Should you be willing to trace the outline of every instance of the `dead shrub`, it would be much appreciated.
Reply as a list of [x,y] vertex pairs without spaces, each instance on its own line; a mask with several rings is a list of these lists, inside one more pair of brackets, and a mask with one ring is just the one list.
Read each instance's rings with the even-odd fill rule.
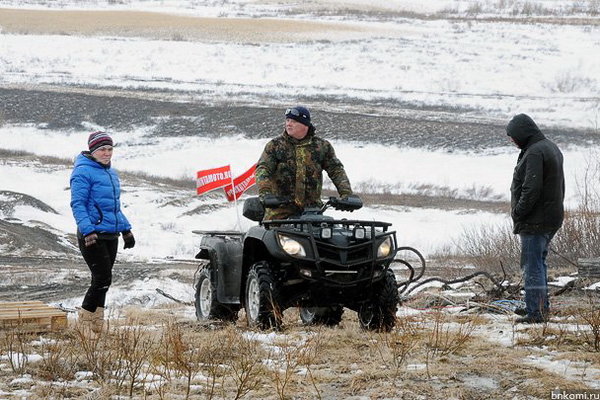
[[512,226],[508,224],[503,225],[489,226],[481,226],[477,228],[465,229],[458,240],[457,247],[462,254],[468,256],[474,266],[478,269],[492,273],[501,274],[503,268],[510,275],[516,275],[520,274],[520,242],[518,236],[512,233]]
[[42,341],[40,353],[42,357],[39,367],[38,372],[42,378],[51,381],[67,381],[73,379],[81,356],[77,347],[73,346],[71,342],[60,340],[47,341]]
[[[579,258],[600,257],[600,193],[597,188],[597,183],[600,178],[600,154],[593,151],[586,155],[587,165],[581,176],[576,179],[575,190],[578,201],[578,205],[573,210],[565,210],[565,217],[561,228],[551,242],[550,251],[547,258],[549,266],[555,270],[568,268],[572,270]],[[512,234],[512,221],[503,225],[493,226],[485,226],[475,229],[465,229],[455,244],[461,253],[469,257],[477,268],[492,273],[499,273],[501,264],[509,275],[515,275],[520,274],[520,241],[518,235]]]
[[[272,360],[271,372],[273,385],[279,399],[284,400],[290,397],[289,392],[296,393],[299,392],[294,384],[294,379],[297,375],[297,371],[302,367],[310,366],[315,356],[315,352],[310,350],[315,343],[309,340],[299,342],[296,338],[286,336],[272,348],[272,353],[268,358]],[[321,398],[317,388],[317,398]]]
[[[203,356],[202,341],[196,343],[187,336],[185,331],[178,324],[169,324],[164,331],[161,341],[164,349],[160,353],[158,358],[160,363],[163,367],[164,376],[168,377],[173,380],[182,377],[185,383],[184,385],[185,399],[188,399],[191,393],[192,382],[200,372],[202,368],[202,363],[207,357]],[[207,398],[212,399],[215,393],[216,378],[218,374],[213,371],[209,376],[210,381],[207,383],[208,393]],[[220,359],[216,353],[214,358],[218,363]],[[210,363],[208,366],[211,371],[214,364]]]
[[412,352],[419,344],[419,325],[413,323],[408,319],[398,319],[398,323],[395,329],[390,332],[384,333],[378,333],[372,342],[374,345],[383,363],[391,373],[389,376],[393,386],[396,386],[400,381],[401,375]]
[[147,361],[155,349],[154,340],[146,330],[140,326],[133,325],[121,328],[112,337],[114,345],[117,349],[113,378],[117,383],[117,394],[120,394],[123,388],[128,396],[132,397],[136,388],[143,387],[149,372]]
[[597,295],[590,295],[588,302],[587,307],[580,309],[580,313],[579,315],[590,329],[584,331],[585,341],[594,347],[595,352],[600,352],[600,302]]
[[476,323],[476,318],[474,317],[461,320],[458,324],[452,322],[448,314],[441,309],[438,309],[433,312],[433,325],[429,333],[425,344],[428,355],[428,360],[431,357],[443,357],[457,352],[465,348],[468,343],[472,338]]
[[[457,246],[463,255],[467,255],[475,267],[481,270],[496,274],[502,274],[504,269],[512,279],[520,276],[520,241],[519,236],[512,233],[512,227],[508,224],[504,226],[483,226],[477,229],[465,230],[460,237]],[[588,205],[584,205],[573,211],[566,211],[562,228],[558,231],[551,243],[547,260],[550,268],[557,270],[565,269],[572,270],[579,258],[600,257],[600,212],[590,209]]]
[[10,327],[2,332],[0,332],[0,355],[5,354],[10,369],[17,375],[22,375],[26,372],[28,365],[28,344],[32,338],[32,334],[22,331],[22,324],[18,324],[13,327]]

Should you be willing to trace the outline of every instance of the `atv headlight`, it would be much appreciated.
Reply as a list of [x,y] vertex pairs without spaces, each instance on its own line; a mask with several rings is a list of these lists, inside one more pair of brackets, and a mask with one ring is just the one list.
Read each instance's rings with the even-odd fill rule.
[[306,255],[304,247],[297,241],[291,238],[281,234],[278,234],[278,239],[281,247],[287,254],[295,256],[305,257]]
[[364,227],[356,226],[353,230],[353,237],[358,240],[364,240],[366,237],[366,231]]
[[330,227],[322,227],[320,233],[321,240],[322,239],[331,239],[332,235],[332,228]]
[[391,253],[392,247],[392,241],[390,236],[388,236],[379,246],[377,250],[377,258],[383,258],[387,257]]

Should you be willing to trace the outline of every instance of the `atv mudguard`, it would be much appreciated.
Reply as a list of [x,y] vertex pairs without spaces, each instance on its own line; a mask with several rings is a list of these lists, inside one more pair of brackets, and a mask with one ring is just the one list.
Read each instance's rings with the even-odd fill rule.
[[282,261],[289,261],[290,256],[283,252],[277,240],[276,231],[272,229],[266,229],[263,225],[251,227],[246,235],[244,242],[244,263],[246,266],[250,266],[256,262],[261,261],[274,259]]
[[206,233],[201,239],[200,250],[195,258],[209,260],[211,265],[211,280],[214,282],[217,289],[217,300],[222,303],[227,304],[240,304],[240,297],[242,281],[242,235],[228,235],[217,232]]

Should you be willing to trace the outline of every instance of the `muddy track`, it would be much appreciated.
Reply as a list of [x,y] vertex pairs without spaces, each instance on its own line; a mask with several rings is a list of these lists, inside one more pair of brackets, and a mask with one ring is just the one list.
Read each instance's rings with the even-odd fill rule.
[[[90,122],[111,130],[132,130],[143,126],[150,127],[148,135],[165,137],[201,135],[214,138],[232,135],[243,135],[249,138],[269,138],[278,134],[282,126],[282,113],[287,105],[276,105],[271,102],[248,104],[232,101],[226,104],[208,103],[196,100],[193,93],[142,91],[126,91],[108,88],[83,88],[48,86],[12,86],[0,88],[0,114],[5,123],[31,123],[43,128],[61,130],[86,130],[85,124]],[[467,118],[472,110],[459,109],[424,108],[402,103],[358,101],[330,97],[309,98],[299,96],[297,103],[312,104],[313,118],[318,134],[328,139],[336,139],[356,142],[436,149],[459,150],[482,150],[510,145],[506,139],[503,121],[495,121],[482,118]],[[600,138],[591,132],[554,128],[544,131],[560,145],[568,143],[587,145],[600,143]]]
[[[3,281],[0,287],[0,301],[13,301],[36,300],[51,302],[82,296],[89,286],[90,276],[89,270],[81,257],[26,257],[1,255],[0,260],[0,266],[3,276]],[[113,286],[126,286],[136,280],[169,276],[175,278],[179,281],[193,285],[191,277],[197,268],[197,263],[185,260],[168,263],[137,263],[122,262],[118,258],[113,270]]]

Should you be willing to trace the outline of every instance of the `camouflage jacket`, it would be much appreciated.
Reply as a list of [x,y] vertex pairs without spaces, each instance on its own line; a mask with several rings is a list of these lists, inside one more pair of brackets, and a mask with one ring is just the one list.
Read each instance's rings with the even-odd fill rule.
[[332,145],[327,141],[316,136],[312,127],[305,138],[301,140],[297,140],[291,137],[284,131],[282,135],[270,141],[266,146],[257,164],[255,175],[260,196],[271,194],[288,197],[293,201],[292,205],[266,210],[265,220],[286,218],[292,215],[301,213],[305,207],[317,207],[322,205],[321,196],[323,180],[323,170],[325,170],[337,189],[338,193],[342,197],[352,194],[351,186],[343,165],[336,156]]

